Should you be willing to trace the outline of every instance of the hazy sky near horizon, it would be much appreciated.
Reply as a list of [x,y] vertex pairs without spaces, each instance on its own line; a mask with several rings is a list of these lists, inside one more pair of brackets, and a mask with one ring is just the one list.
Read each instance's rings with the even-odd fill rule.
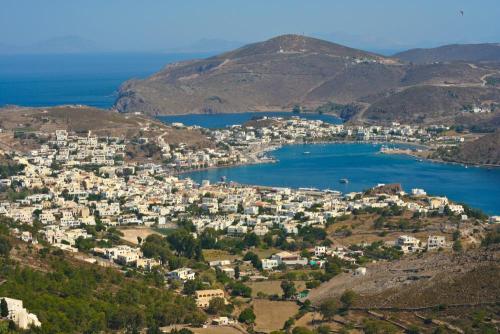
[[[0,43],[14,45],[28,45],[59,36],[74,35],[89,39],[108,50],[153,51],[173,49],[205,38],[244,42],[260,41],[283,33],[297,33],[322,37],[360,47],[383,48],[423,46],[433,46],[437,44],[459,42],[500,42],[500,0],[494,0],[324,0],[173,0],[0,0]],[[460,15],[460,10],[464,10],[464,16]]]

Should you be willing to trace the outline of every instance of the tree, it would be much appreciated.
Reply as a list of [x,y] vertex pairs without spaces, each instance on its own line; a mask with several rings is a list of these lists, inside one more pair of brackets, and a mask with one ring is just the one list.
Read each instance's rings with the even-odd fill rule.
[[341,295],[340,300],[343,305],[343,306],[345,309],[349,309],[351,307],[357,296],[355,292],[351,290],[347,290]]
[[289,299],[296,295],[296,289],[295,285],[293,281],[285,280],[283,280],[280,285],[282,290],[283,290],[283,298],[285,299]]
[[262,268],[262,263],[261,261],[255,253],[251,252],[247,252],[244,257],[243,260],[246,261],[251,261],[252,264],[256,269],[261,270]]
[[420,328],[414,325],[410,326],[406,332],[408,334],[419,334],[420,332]]
[[0,303],[0,315],[3,317],[7,317],[9,313],[8,310],[8,306],[6,301],[3,297]]
[[255,322],[256,317],[254,312],[252,308],[251,307],[244,309],[240,314],[238,320],[240,322],[247,324],[251,324]]
[[320,334],[328,334],[332,331],[331,330],[330,326],[326,325],[322,325],[317,328],[317,333]]
[[156,323],[150,326],[149,326],[146,332],[146,334],[159,334],[164,333]]
[[10,253],[10,251],[12,247],[10,242],[7,237],[3,236],[0,236],[0,256],[8,257]]
[[188,295],[192,295],[196,292],[195,291],[203,289],[203,282],[198,278],[193,279],[195,280],[189,280],[184,283],[183,292],[184,294]]
[[285,321],[283,328],[288,334],[290,329],[295,323],[295,319],[294,317],[290,317],[289,319]]
[[253,233],[248,233],[244,235],[243,241],[245,245],[247,248],[252,247],[258,247],[260,243],[260,239],[256,234],[252,232]]
[[384,227],[385,221],[384,217],[381,216],[377,218],[374,222],[374,226],[376,229],[380,229]]
[[175,329],[172,329],[170,332],[170,334],[194,334],[194,332],[189,329],[185,328],[183,328],[179,330]]
[[337,301],[333,299],[328,299],[321,304],[319,308],[319,311],[325,320],[329,320],[333,319],[334,315],[337,313],[338,307]]
[[200,237],[200,242],[203,249],[212,249],[216,248],[217,242],[217,232],[212,228],[206,228],[202,233]]
[[167,240],[172,247],[178,254],[186,257],[191,259],[202,260],[201,248],[198,241],[191,235],[191,233],[184,229],[178,229],[168,236]]
[[251,297],[252,289],[248,286],[244,284],[241,282],[232,282],[229,287],[231,290],[231,295],[234,296],[240,296],[248,298]]
[[314,332],[308,329],[309,328],[301,327],[296,327],[292,330],[292,334],[314,334]]
[[397,328],[393,325],[384,321],[371,319],[366,319],[363,324],[364,333],[367,334],[392,334],[397,332]]
[[458,239],[459,240],[455,240],[453,244],[453,247],[452,247],[455,252],[460,252],[464,249],[463,248],[461,241]]
[[189,329],[185,328],[182,328],[181,331],[180,329],[178,334],[194,334],[194,332]]
[[239,279],[240,277],[240,267],[238,266],[236,266],[234,270],[235,270],[235,279]]
[[209,305],[207,309],[207,312],[211,314],[215,315],[219,314],[224,311],[226,307],[224,298],[218,297],[214,297],[216,298],[212,298],[209,302]]
[[330,277],[336,276],[342,272],[341,265],[339,259],[334,257],[335,258],[329,258],[326,264],[325,265],[325,272],[331,275]]

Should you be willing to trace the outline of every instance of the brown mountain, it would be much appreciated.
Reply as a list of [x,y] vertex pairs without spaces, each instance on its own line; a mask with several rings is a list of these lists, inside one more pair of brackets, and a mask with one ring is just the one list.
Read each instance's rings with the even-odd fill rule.
[[[425,123],[439,121],[453,123],[455,118],[462,116],[464,106],[500,103],[497,86],[487,85],[487,78],[498,74],[500,68],[488,65],[460,63],[440,64],[410,64],[394,58],[386,57],[313,38],[295,35],[284,35],[262,42],[256,43],[210,58],[177,63],[169,66],[147,79],[127,81],[120,89],[115,108],[122,112],[143,112],[154,115],[166,114],[211,113],[282,110],[290,111],[295,104],[311,109],[330,103],[355,105],[358,113],[347,113],[357,121],[375,122],[400,120],[399,109],[403,106],[405,115],[402,120],[416,120]],[[448,99],[448,89],[452,95],[458,98]]]
[[448,45],[432,48],[412,49],[395,54],[394,57],[408,62],[419,63],[447,62],[458,61],[476,62],[483,61],[500,61],[500,44],[496,43],[485,43],[481,44],[458,44]]
[[116,103],[116,108],[121,111],[143,111],[156,114],[209,113],[222,112],[242,112],[252,110],[290,110],[293,104],[317,101],[315,90],[339,74],[349,75],[355,65],[355,61],[367,60],[383,63],[396,63],[392,59],[316,39],[293,35],[285,35],[263,42],[248,45],[230,52],[206,59],[183,62],[171,65],[146,80],[126,82],[121,88],[119,97]]

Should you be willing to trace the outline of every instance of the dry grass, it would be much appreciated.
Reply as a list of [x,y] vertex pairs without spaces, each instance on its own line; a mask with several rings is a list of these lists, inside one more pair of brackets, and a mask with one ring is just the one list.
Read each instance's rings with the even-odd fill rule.
[[203,255],[206,261],[225,260],[229,260],[233,261],[241,258],[240,256],[231,254],[229,252],[222,250],[208,249],[204,249],[203,251]]
[[253,300],[253,306],[256,317],[256,321],[255,330],[259,332],[264,332],[268,333],[272,331],[279,330],[282,328],[286,320],[293,316],[297,313],[299,308],[295,302],[260,300]]
[[213,326],[215,327],[199,328],[191,328],[192,331],[196,334],[241,334],[241,332],[236,329],[232,327],[226,326],[219,326],[217,327]]
[[[252,297],[256,297],[259,292],[263,293],[267,295],[277,295],[282,296],[281,281],[279,280],[270,280],[268,281],[247,282],[246,285],[252,288]],[[294,281],[297,291],[301,291],[305,289],[305,281]]]
[[[355,216],[350,216],[347,220],[336,223],[327,228],[327,233],[334,242],[334,245],[339,245],[348,246],[354,244],[358,244],[363,242],[370,243],[381,240],[385,242],[389,241],[393,241],[399,236],[403,234],[411,235],[422,240],[426,240],[429,235],[445,235],[449,240],[451,236],[439,232],[439,225],[449,223],[446,217],[429,217],[421,220],[421,231],[417,232],[396,230],[390,230],[384,229],[384,235],[380,234],[381,230],[374,229],[374,221],[380,216],[376,214],[363,214]],[[390,217],[385,218],[386,221],[396,223],[401,219],[412,221],[412,214],[406,211],[402,216]],[[348,228],[353,233],[348,236],[339,236],[335,235],[336,230]]]
[[182,328],[186,328],[190,330],[196,334],[239,334],[243,333],[235,328],[228,326],[208,326],[207,328],[203,328],[191,327],[184,325],[171,325],[173,326],[168,326],[161,328],[164,333],[170,333],[171,330],[176,329],[178,330]]
[[[295,322],[295,327],[304,327],[312,330],[322,325],[327,325],[329,326],[331,330],[338,331],[343,327],[341,324],[334,322],[326,322],[322,320],[322,315],[317,312],[311,312],[307,313]],[[348,333],[352,333],[354,332],[350,332]]]
[[160,235],[159,233],[150,228],[145,227],[141,228],[142,227],[138,227],[136,228],[128,228],[120,229],[120,232],[124,233],[122,239],[126,241],[134,244],[138,244],[138,240],[136,239],[139,237],[143,239],[141,240],[145,240],[149,235],[154,234]]
[[251,251],[259,256],[259,258],[268,258],[272,255],[276,253],[280,252],[280,250],[275,248],[270,248],[268,249],[252,249]]

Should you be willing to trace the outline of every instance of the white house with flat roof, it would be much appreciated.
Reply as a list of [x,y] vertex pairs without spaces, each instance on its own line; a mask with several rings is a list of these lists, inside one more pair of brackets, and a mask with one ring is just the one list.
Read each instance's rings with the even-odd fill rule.
[[8,314],[7,318],[15,323],[17,327],[21,329],[26,330],[32,327],[40,327],[41,323],[38,319],[36,315],[28,312],[26,308],[23,307],[23,302],[24,301],[6,297],[0,297],[0,300],[4,300],[7,305]]

